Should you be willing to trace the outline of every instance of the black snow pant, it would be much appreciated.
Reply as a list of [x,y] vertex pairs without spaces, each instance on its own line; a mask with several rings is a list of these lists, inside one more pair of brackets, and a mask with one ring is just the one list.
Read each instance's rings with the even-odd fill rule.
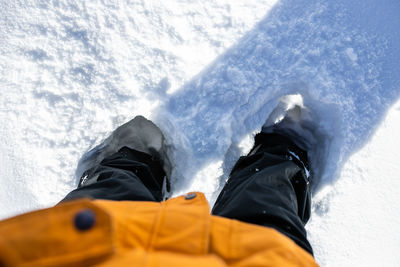
[[[240,158],[234,167],[227,182],[217,199],[212,211],[213,215],[239,220],[245,222],[273,228],[287,236],[312,255],[313,253],[311,246],[307,239],[304,226],[310,215],[310,197],[308,181],[305,169],[307,162],[307,155],[287,138],[280,135],[260,133],[255,138],[255,144],[249,155]],[[85,173],[91,176],[97,176],[97,182],[79,187],[68,194],[63,201],[84,197],[98,199],[144,201],[159,201],[163,200],[162,191],[162,184],[165,174],[159,161],[153,159],[150,155],[125,147],[118,152],[111,156],[106,158],[97,166]]]

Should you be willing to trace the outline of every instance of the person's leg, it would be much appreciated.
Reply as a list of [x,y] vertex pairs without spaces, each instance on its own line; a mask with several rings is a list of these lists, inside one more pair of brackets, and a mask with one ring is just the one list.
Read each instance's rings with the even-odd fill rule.
[[312,249],[307,239],[304,226],[310,215],[310,194],[309,190],[307,156],[306,152],[297,147],[290,139],[275,133],[262,133],[255,136],[255,144],[249,155],[240,158],[232,170],[228,181],[217,199],[212,211],[214,215],[235,219],[245,222],[271,227],[286,235],[307,251],[313,255]]
[[123,147],[116,153],[104,159],[96,166],[86,171],[83,175],[79,184],[78,188],[69,193],[62,201],[62,202],[78,198],[86,197],[96,199],[121,200],[144,201],[161,201],[163,197],[162,194],[162,186],[166,175],[159,159],[153,157],[146,153],[125,147]]

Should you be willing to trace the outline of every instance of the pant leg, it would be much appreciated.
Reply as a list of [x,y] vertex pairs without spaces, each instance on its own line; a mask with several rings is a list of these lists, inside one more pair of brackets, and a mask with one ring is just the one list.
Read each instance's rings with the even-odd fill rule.
[[[307,239],[304,226],[310,216],[310,199],[308,179],[303,160],[307,160],[306,152],[301,150],[287,138],[277,134],[269,134],[261,133],[256,136],[255,146],[248,156],[241,157],[233,168],[228,181],[221,192],[211,212],[216,215],[268,227],[272,227],[290,238],[309,253],[313,254],[312,248]],[[293,152],[298,158],[294,157],[289,151]]]
[[78,188],[69,193],[62,201],[85,197],[96,199],[121,200],[142,201],[161,201],[163,197],[162,194],[162,185],[165,178],[165,173],[161,165],[160,161],[153,159],[150,155],[127,147],[123,147],[116,153],[106,158],[97,166],[85,172],[87,180],[95,181],[94,183],[79,185]]

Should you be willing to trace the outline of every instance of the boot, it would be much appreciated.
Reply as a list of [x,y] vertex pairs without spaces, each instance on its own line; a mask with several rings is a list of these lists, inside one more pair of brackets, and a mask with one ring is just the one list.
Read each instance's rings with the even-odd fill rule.
[[121,148],[126,147],[145,153],[151,156],[152,160],[160,162],[166,174],[166,179],[165,179],[167,191],[169,191],[169,181],[171,173],[171,163],[167,154],[167,143],[161,131],[152,121],[148,120],[142,116],[136,116],[135,118],[119,127],[107,138],[100,144],[85,154],[81,159],[78,164],[76,175],[80,180],[79,187],[90,184],[95,182],[95,176],[91,177],[88,174],[90,170],[97,166],[105,158],[121,150]]

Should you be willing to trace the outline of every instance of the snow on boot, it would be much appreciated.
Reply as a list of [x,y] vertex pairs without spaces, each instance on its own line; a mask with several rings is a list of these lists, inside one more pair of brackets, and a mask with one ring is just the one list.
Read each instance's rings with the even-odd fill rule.
[[314,132],[313,121],[312,116],[309,110],[305,107],[298,104],[292,104],[288,103],[283,100],[278,105],[264,124],[262,128],[262,132],[267,133],[276,133],[280,134],[289,138],[300,148],[308,152],[315,144],[316,146],[317,140]]
[[160,161],[167,177],[164,182],[169,183],[172,168],[171,163],[167,154],[167,146],[165,138],[161,131],[152,121],[148,120],[142,116],[136,116],[135,118],[119,127],[107,138],[103,142],[84,154],[80,161],[79,161],[76,173],[77,178],[80,179],[80,185],[92,183],[94,181],[88,181],[83,177],[86,171],[96,166],[105,158],[119,151],[122,147],[126,147],[149,154],[155,159]]
[[310,178],[310,168],[309,159],[307,155],[310,151],[314,150],[318,143],[313,115],[309,109],[303,105],[301,96],[299,99],[297,96],[290,95],[281,98],[278,104],[267,119],[262,128],[262,133],[268,134],[273,133],[281,135],[289,139],[299,148],[304,152],[292,150],[288,151],[288,157],[294,161],[300,166],[302,166],[305,171],[307,178]]

